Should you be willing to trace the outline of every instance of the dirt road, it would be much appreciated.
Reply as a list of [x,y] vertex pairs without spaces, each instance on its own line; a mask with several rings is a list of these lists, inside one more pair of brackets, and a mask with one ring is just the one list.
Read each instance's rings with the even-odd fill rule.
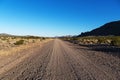
[[[85,47],[73,45],[72,43],[65,42],[58,39],[55,39],[44,44],[44,46],[40,47],[39,46],[35,47],[31,50],[22,51],[21,54],[23,55],[6,64],[3,65],[5,66],[0,66],[0,80],[120,80],[120,59],[116,57],[111,56],[102,52],[92,51]],[[25,54],[22,54],[23,53]]]

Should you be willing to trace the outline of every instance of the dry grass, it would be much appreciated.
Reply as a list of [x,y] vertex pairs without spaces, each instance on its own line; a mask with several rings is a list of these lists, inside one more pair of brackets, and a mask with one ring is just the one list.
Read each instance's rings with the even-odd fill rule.
[[[10,38],[9,37],[9,42],[7,43],[8,42],[3,43],[3,41],[1,46],[0,44],[1,49],[0,50],[0,56],[8,56],[19,52],[23,50],[28,49],[30,48],[38,45],[38,46],[42,44],[40,43],[43,42],[44,43],[49,41],[50,40],[52,39],[40,40],[41,39],[22,39],[23,40],[24,40],[24,44],[18,45],[14,45],[15,42],[21,40],[21,39],[21,38],[14,39]],[[8,47],[5,46],[10,46]],[[8,38],[7,37],[7,39],[8,39]],[[11,44],[10,45],[10,43],[11,43]]]

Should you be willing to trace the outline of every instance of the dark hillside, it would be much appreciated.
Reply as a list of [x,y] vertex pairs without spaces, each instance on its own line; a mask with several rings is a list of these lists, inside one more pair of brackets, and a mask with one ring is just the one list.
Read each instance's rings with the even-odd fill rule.
[[89,32],[81,33],[82,34],[78,36],[80,37],[81,36],[108,36],[109,35],[120,36],[120,21],[116,21],[112,22],[105,24],[104,25]]

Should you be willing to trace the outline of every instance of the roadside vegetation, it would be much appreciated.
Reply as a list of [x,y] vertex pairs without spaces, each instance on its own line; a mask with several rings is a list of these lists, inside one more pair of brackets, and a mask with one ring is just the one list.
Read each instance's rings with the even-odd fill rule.
[[24,45],[31,43],[35,43],[40,42],[48,38],[43,37],[33,36],[0,36],[0,50],[3,49],[17,46]]
[[120,46],[120,36],[87,36],[83,37],[64,37],[61,39],[69,41],[76,44],[79,44],[88,45],[86,44],[90,45],[94,44],[95,45],[99,45],[97,44],[101,45],[101,44],[115,46]]
[[103,52],[110,55],[117,57],[119,57],[120,59],[120,36],[86,36],[84,37],[61,37],[62,40],[68,41],[72,43],[77,44],[81,46],[86,47],[91,50],[94,51],[98,51]]
[[24,44],[24,40],[18,40],[20,41],[17,41],[13,44],[17,45],[21,45]]

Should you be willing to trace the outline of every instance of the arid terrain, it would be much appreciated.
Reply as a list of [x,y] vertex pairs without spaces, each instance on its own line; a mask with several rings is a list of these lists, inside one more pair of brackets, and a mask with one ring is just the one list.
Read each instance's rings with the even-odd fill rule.
[[[34,43],[23,45],[22,45],[18,47],[11,47],[10,49],[0,50],[0,80],[120,80],[120,58],[117,56],[115,56],[108,54],[110,52],[104,52],[100,51],[92,50],[88,47],[84,46],[80,46],[76,44],[70,43],[66,41],[63,41],[59,39],[49,39],[51,40],[46,40]],[[120,54],[120,52],[116,52],[119,54]],[[113,54],[115,53],[113,52],[112,52]]]

